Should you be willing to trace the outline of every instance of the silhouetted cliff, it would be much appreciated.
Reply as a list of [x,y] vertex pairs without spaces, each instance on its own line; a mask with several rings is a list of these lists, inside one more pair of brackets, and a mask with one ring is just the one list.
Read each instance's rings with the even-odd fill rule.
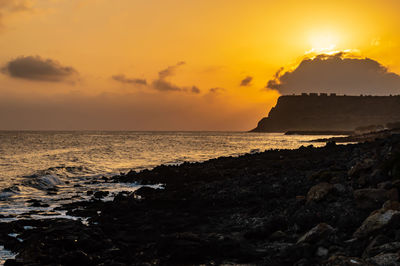
[[268,116],[260,120],[256,128],[251,131],[256,132],[283,132],[295,130],[309,131],[318,130],[329,130],[334,131],[338,130],[342,131],[353,130],[358,127],[370,125],[385,125],[391,122],[400,121],[400,96],[338,96],[334,94],[329,95],[323,94],[304,94],[300,95],[280,96],[276,105],[271,109]]

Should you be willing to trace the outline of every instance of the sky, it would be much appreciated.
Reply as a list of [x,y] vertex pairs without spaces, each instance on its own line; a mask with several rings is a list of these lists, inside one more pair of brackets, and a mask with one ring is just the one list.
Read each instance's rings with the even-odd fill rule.
[[242,131],[252,129],[276,102],[280,95],[307,92],[333,92],[352,95],[366,94],[377,95],[400,94],[400,22],[398,18],[400,2],[396,0],[330,1],[204,0],[0,0],[0,130],[225,130]]

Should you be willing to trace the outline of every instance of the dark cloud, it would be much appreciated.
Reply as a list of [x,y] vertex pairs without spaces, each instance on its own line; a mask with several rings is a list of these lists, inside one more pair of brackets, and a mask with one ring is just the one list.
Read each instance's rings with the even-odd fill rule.
[[199,94],[201,92],[199,88],[196,86],[192,86],[191,91],[192,93]]
[[378,95],[393,94],[400,94],[400,76],[392,72],[378,62],[368,58],[359,58],[355,57],[350,54],[341,52],[333,55],[327,55],[325,54],[319,55],[312,59],[308,58],[303,60],[293,71],[285,71],[281,69],[276,73],[273,79],[268,82],[267,88],[278,90],[280,93],[285,94],[308,92],[323,92],[327,93],[332,92],[351,95],[366,94]]
[[158,79],[153,80],[151,86],[152,88],[156,90],[165,92],[170,91],[174,91],[191,92],[196,94],[200,93],[200,89],[198,87],[194,86],[187,88],[189,87],[181,87],[170,82],[165,79],[175,74],[176,69],[181,66],[187,64],[183,61],[181,61],[176,64],[172,66],[168,66],[167,68],[162,70],[158,72]]
[[77,75],[77,72],[73,67],[63,66],[58,62],[51,59],[44,59],[38,56],[23,56],[15,59],[9,62],[2,68],[2,72],[10,76],[10,77],[30,80],[35,81],[39,81],[58,82],[65,81]]
[[185,62],[183,61],[181,61],[176,64],[177,65],[169,66],[166,69],[162,70],[158,73],[159,79],[164,79],[175,74],[176,69],[180,66],[185,65]]
[[219,93],[225,90],[224,88],[216,87],[215,88],[211,88],[209,91],[209,93]]
[[240,86],[250,86],[251,80],[252,82],[253,77],[249,76],[248,76],[242,80],[240,84]]
[[147,85],[147,83],[146,79],[128,78],[124,75],[115,75],[111,77],[113,78],[112,79],[121,83],[136,85]]
[[182,87],[174,84],[166,79],[170,76],[174,75],[177,68],[185,64],[186,63],[182,61],[172,66],[168,66],[167,68],[162,70],[158,72],[158,78],[154,80],[149,84],[148,84],[146,79],[128,78],[124,75],[116,75],[112,76],[112,79],[119,82],[127,84],[147,86],[147,87],[161,92],[188,92],[198,94],[202,91],[196,86],[187,87],[189,86]]
[[183,89],[178,86],[171,83],[165,80],[161,79],[157,79],[153,81],[152,84],[153,89],[160,91],[182,91]]

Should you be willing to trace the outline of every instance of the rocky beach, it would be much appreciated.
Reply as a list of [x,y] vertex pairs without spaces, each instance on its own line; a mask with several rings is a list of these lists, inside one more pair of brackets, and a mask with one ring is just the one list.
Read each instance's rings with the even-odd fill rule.
[[64,205],[60,208],[78,219],[26,219],[0,224],[0,245],[17,254],[15,258],[7,260],[5,265],[224,265],[243,264],[268,265],[400,265],[400,205],[399,201],[400,177],[400,135],[394,134],[363,143],[342,145],[329,142],[323,147],[304,146],[295,150],[272,150],[235,157],[223,157],[200,163],[187,163],[177,166],[160,166],[151,170],[133,171],[110,178],[106,182],[133,182],[145,185],[162,185],[159,189],[144,186],[133,193],[121,192],[110,203],[100,200],[108,195],[108,191],[87,191],[93,199]]

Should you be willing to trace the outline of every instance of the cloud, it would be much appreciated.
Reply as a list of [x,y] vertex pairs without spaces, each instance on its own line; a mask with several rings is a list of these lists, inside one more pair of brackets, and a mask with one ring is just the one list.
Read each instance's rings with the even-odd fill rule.
[[266,88],[278,90],[280,93],[285,94],[308,92],[323,92],[328,93],[332,92],[351,95],[368,94],[377,95],[400,94],[400,75],[389,71],[385,66],[374,60],[367,58],[356,57],[348,53],[341,52],[333,55],[322,54],[315,57],[303,59],[301,63],[292,71],[285,71],[281,68],[268,83]]
[[146,79],[128,78],[124,75],[115,75],[111,77],[113,78],[112,79],[118,82],[127,84],[138,85],[147,85],[147,83]]
[[33,81],[37,81],[58,82],[65,81],[77,75],[77,71],[73,68],[68,66],[63,66],[58,62],[51,59],[44,59],[39,56],[22,56],[8,62],[2,69],[2,72],[7,75],[14,78],[25,79]]
[[242,80],[240,84],[240,86],[250,86],[251,80],[252,82],[253,77],[249,76],[248,76]]
[[151,86],[153,89],[164,92],[170,91],[174,91],[191,92],[196,94],[200,93],[200,89],[196,86],[189,87],[181,87],[172,83],[172,82],[165,80],[169,77],[174,75],[177,68],[181,66],[187,64],[183,61],[181,61],[176,64],[172,66],[168,66],[167,68],[162,70],[158,72],[158,79],[153,80]]
[[158,78],[154,79],[149,85],[146,79],[128,78],[124,75],[116,75],[112,76],[112,79],[118,82],[126,84],[139,85],[162,92],[188,92],[198,94],[201,92],[199,88],[194,85],[190,87],[186,86],[182,87],[174,84],[166,79],[175,74],[176,69],[181,66],[185,64],[185,62],[181,61],[176,64],[172,66],[168,66],[167,68],[162,70],[158,72]]
[[32,1],[28,0],[0,0],[0,26],[2,26],[3,18],[14,13],[25,11],[32,11],[34,10],[32,6],[33,6]]
[[152,82],[152,88],[159,91],[182,91],[182,88],[171,83],[165,80],[161,79],[157,79]]
[[28,11],[32,10],[32,5],[31,1],[27,0],[1,0],[0,3],[0,10],[2,11],[15,12],[24,11]]
[[225,89],[223,88],[217,87],[213,87],[215,88],[210,88],[209,93],[214,94],[215,93],[219,93],[225,91]]
[[192,93],[199,94],[200,93],[200,89],[196,86],[192,86],[191,91]]
[[177,65],[169,66],[165,69],[162,70],[158,72],[159,79],[164,79],[175,74],[176,69],[181,66],[187,64],[183,61],[181,61],[176,64]]

